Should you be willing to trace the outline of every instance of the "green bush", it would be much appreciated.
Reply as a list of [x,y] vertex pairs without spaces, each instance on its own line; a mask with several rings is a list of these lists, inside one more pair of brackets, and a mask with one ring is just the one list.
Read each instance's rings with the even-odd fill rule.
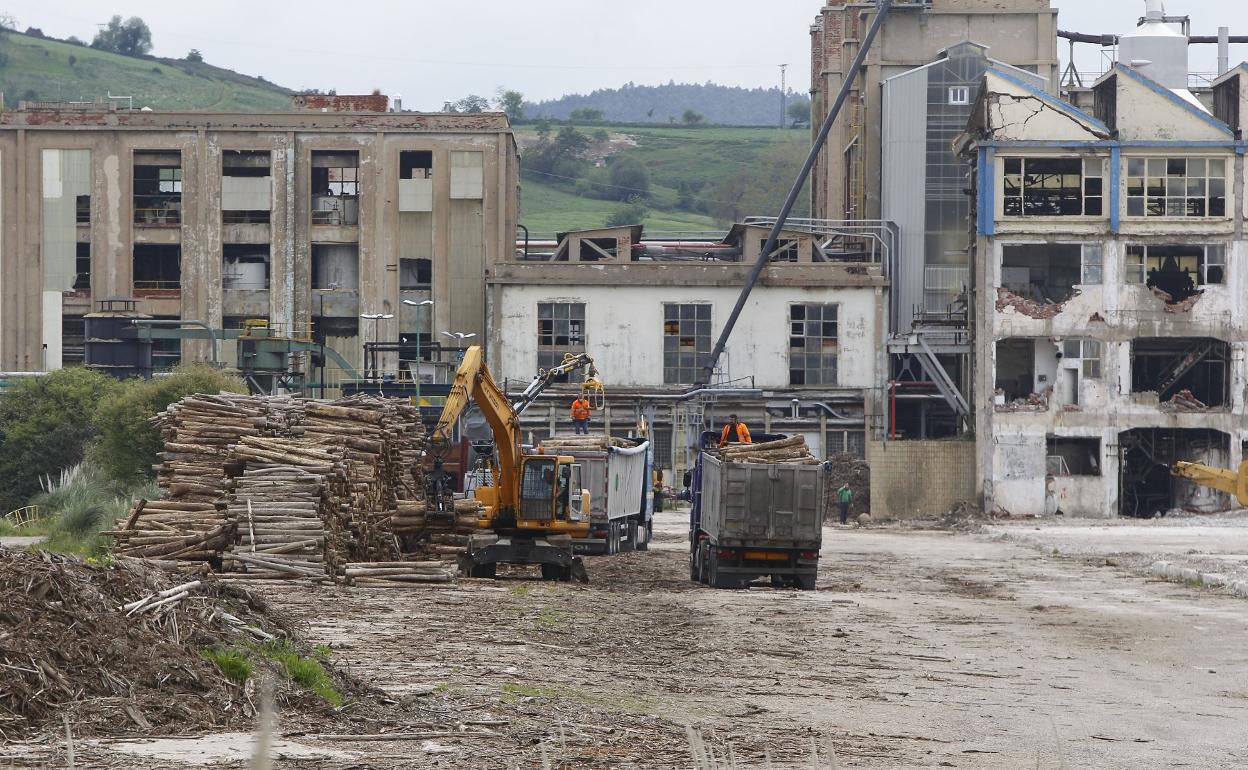
[[290,648],[286,642],[271,642],[261,647],[260,651],[264,656],[281,664],[293,681],[310,690],[335,707],[343,706],[344,699],[334,686],[327,672],[320,662],[311,658],[305,658]]
[[[30,500],[32,504],[39,506],[42,516],[35,529],[48,535],[47,539],[37,547],[41,549],[75,554],[86,557],[103,555],[108,549],[112,541],[100,532],[114,528],[117,521],[129,513],[137,496],[154,499],[160,495],[153,483],[144,488],[125,490],[118,494],[118,489],[109,483],[104,473],[89,461],[62,471],[59,480],[45,480],[47,489]],[[36,533],[27,527],[22,532]]]
[[54,478],[83,460],[87,444],[96,434],[90,417],[102,401],[119,388],[119,384],[108,376],[83,368],[66,368],[40,377],[24,379],[0,396],[0,515],[24,505],[40,490],[40,480],[45,477]]
[[246,387],[240,379],[225,374],[205,364],[196,364],[177,368],[169,376],[148,380],[129,380],[102,400],[96,410],[94,421],[99,434],[98,450],[93,456],[112,481],[121,486],[132,486],[154,476],[152,468],[162,447],[159,432],[147,421],[171,404],[186,396],[198,393],[215,394],[222,391],[246,393]]
[[649,211],[640,198],[634,197],[610,213],[604,223],[604,227],[615,227],[642,224],[649,215]]
[[214,647],[205,649],[201,653],[204,657],[215,663],[225,677],[239,684],[243,684],[251,677],[253,669],[252,663],[245,652],[231,648]]

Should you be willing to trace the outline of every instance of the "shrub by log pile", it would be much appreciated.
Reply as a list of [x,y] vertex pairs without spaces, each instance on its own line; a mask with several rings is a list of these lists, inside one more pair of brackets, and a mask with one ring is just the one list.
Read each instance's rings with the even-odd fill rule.
[[810,452],[803,436],[798,435],[770,442],[737,444],[730,444],[719,450],[719,455],[724,462],[779,464],[814,465],[821,464]]

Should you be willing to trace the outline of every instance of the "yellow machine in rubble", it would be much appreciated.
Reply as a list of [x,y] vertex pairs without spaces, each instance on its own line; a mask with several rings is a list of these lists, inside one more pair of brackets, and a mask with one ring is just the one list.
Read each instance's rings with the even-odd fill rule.
[[[468,552],[460,564],[462,573],[475,577],[494,577],[498,563],[540,564],[543,578],[555,580],[588,579],[581,558],[574,556],[572,539],[587,537],[590,527],[589,493],[582,488],[580,465],[572,457],[523,453],[519,415],[554,379],[577,370],[587,370],[589,390],[602,393],[602,386],[589,356],[569,354],[559,366],[541,372],[513,405],[492,377],[480,346],[467,348],[438,423],[430,438],[435,458],[445,454],[450,445],[454,427],[471,402],[476,404],[493,432],[490,484],[474,489],[475,498],[485,508],[478,525],[482,533],[471,535]],[[429,515],[454,515],[453,500],[439,494],[429,500]]]
[[1208,466],[1200,464],[1179,461],[1171,469],[1172,475],[1190,480],[1197,484],[1215,489],[1235,496],[1240,506],[1248,509],[1248,461],[1242,462],[1237,471]]

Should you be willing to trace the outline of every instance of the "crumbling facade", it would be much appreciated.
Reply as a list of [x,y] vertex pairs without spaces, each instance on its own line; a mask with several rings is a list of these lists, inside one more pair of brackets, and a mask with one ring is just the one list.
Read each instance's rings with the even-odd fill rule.
[[[606,408],[594,415],[593,426],[623,436],[647,423],[656,441],[656,464],[679,473],[690,467],[699,431],[721,426],[730,414],[736,413],[756,432],[802,433],[813,450],[828,455],[846,451],[863,456],[867,413],[878,409],[872,398],[882,350],[887,280],[878,238],[838,241],[804,229],[785,230],[746,306],[710,385],[699,386],[708,357],[768,236],[767,225],[737,224],[720,243],[643,241],[639,226],[560,234],[557,246],[497,264],[489,280],[490,366],[516,390],[571,351],[593,356],[607,386]],[[535,440],[571,427],[567,408],[578,385],[571,382],[550,391],[524,414],[524,424]]]
[[1231,505],[1227,497],[1170,476],[1169,466],[1178,459],[1234,469],[1245,456],[1248,317],[1248,254],[1245,243],[1244,144],[1238,121],[1248,103],[1243,64],[1217,81],[1213,115],[1178,84],[1163,84],[1121,63],[1097,82],[1092,115],[999,68],[987,72],[962,147],[975,168],[974,324],[978,486],[986,509],[1001,507],[1015,514],[1150,515],[1176,508],[1212,511]]
[[[160,319],[194,319],[214,328],[237,328],[248,319],[265,319],[282,332],[325,341],[358,367],[363,342],[420,337],[427,343],[445,331],[485,334],[485,273],[513,250],[518,212],[518,154],[506,116],[495,113],[469,115],[386,112],[386,96],[346,97],[312,95],[296,97],[295,111],[271,114],[172,113],[118,110],[106,105],[28,103],[0,117],[0,369],[41,372],[82,360],[83,317],[100,298],[138,297],[140,311]],[[171,340],[156,349],[162,363],[208,358],[208,342]],[[399,362],[387,360],[382,367],[393,372]]]

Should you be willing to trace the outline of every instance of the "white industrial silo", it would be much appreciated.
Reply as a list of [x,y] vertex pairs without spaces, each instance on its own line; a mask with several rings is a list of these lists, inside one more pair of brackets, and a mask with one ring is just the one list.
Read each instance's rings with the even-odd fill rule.
[[1168,89],[1183,90],[1188,89],[1188,38],[1182,33],[1163,21],[1165,12],[1163,0],[1146,0],[1146,12],[1144,22],[1134,30],[1119,36],[1118,61],[1135,69]]

